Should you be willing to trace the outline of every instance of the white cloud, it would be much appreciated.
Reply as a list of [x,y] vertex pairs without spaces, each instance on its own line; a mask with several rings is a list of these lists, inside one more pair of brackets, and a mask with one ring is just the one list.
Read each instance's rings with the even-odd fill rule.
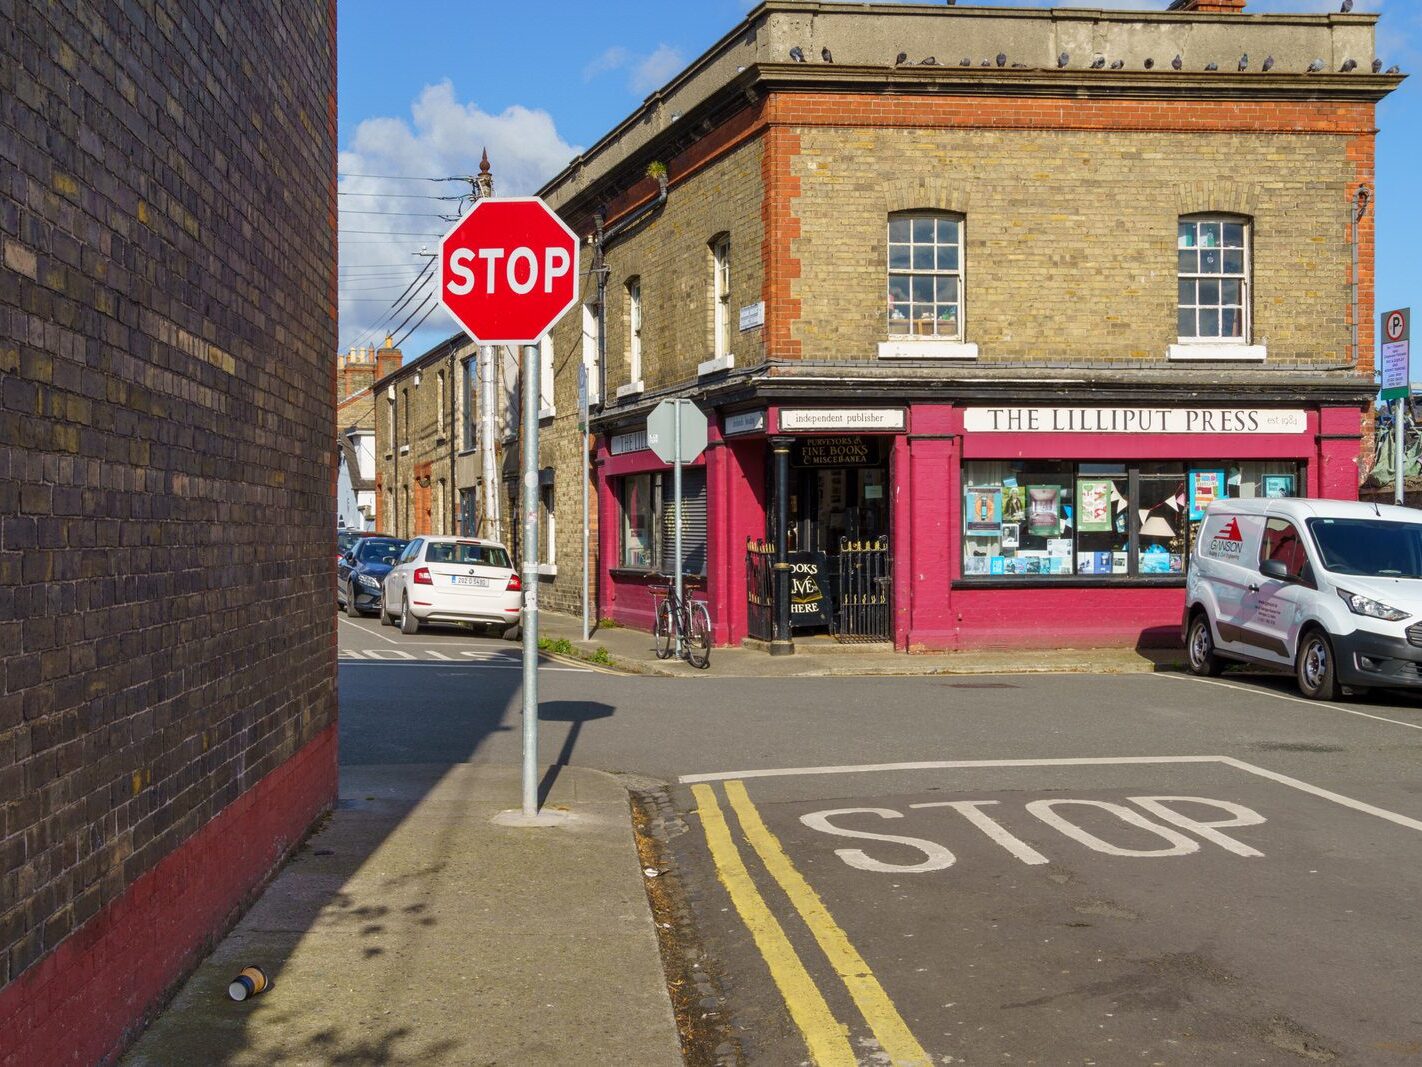
[[654,51],[637,62],[633,70],[630,84],[634,91],[645,94],[663,85],[686,65],[682,51],[662,42]]
[[[418,197],[467,195],[470,183],[353,176],[358,175],[406,175],[424,179],[477,173],[481,152],[487,147],[497,195],[526,195],[535,191],[580,151],[563,140],[548,112],[515,105],[495,114],[457,99],[453,85],[448,80],[426,87],[411,105],[409,118],[378,117],[360,123],[338,161],[340,191],[340,335],[342,345],[382,343],[386,332],[394,332],[412,311],[406,330],[421,320],[426,292],[434,291],[428,276],[416,288],[417,295],[387,322],[380,321],[427,260],[416,255],[423,247],[432,252],[451,223],[436,216],[458,214],[460,203]],[[455,328],[442,311],[435,310],[412,342],[448,335]]]
[[631,53],[625,48],[621,46],[611,46],[583,67],[583,81],[590,81],[605,73],[625,67],[631,57]]

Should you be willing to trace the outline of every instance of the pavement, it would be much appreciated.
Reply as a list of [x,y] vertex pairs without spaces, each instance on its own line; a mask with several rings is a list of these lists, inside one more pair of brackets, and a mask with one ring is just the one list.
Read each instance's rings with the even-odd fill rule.
[[1184,668],[1184,650],[1177,648],[1068,648],[1024,651],[996,649],[904,654],[885,644],[841,644],[826,636],[795,637],[795,654],[773,657],[761,648],[737,646],[712,648],[709,671],[703,672],[678,659],[657,660],[650,633],[613,625],[594,626],[589,641],[581,641],[581,618],[543,609],[539,616],[540,638],[550,642],[566,642],[576,656],[632,673],[682,677],[710,674],[720,677],[765,678],[893,676],[1022,673],[1081,673],[1104,674],[1147,673]]
[[[544,805],[554,826],[503,825],[501,814],[519,794],[518,768],[507,766],[400,764],[349,766],[342,771],[340,804],[324,827],[312,836],[122,1061],[131,1067],[207,1064],[681,1064],[682,1057],[622,781],[595,770],[559,767]],[[269,991],[239,1004],[227,998],[227,984],[246,964],[260,965],[274,981]]]

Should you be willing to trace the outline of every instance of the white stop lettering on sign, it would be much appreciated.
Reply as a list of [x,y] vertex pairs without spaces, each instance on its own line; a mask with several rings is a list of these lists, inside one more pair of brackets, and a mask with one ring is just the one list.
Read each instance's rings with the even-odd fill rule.
[[555,282],[569,273],[571,263],[568,251],[561,247],[545,248],[541,268],[538,255],[529,247],[518,247],[512,250],[491,247],[478,249],[460,248],[450,254],[448,272],[451,278],[445,287],[452,295],[462,296],[472,293],[477,283],[475,259],[482,260],[483,292],[495,296],[503,291],[499,284],[501,279],[509,292],[523,296],[532,291],[541,279],[543,293],[552,293]]

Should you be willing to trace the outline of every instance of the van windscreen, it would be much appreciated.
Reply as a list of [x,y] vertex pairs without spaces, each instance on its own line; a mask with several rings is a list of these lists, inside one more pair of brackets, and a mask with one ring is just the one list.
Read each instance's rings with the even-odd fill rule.
[[1369,577],[1422,578],[1422,525],[1376,519],[1344,519],[1310,518],[1307,525],[1319,549],[1324,567],[1334,573]]

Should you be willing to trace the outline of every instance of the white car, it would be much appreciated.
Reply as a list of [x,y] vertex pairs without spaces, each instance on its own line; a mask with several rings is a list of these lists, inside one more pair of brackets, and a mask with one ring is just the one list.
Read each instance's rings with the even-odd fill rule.
[[507,549],[496,542],[453,536],[418,536],[410,542],[383,581],[380,614],[382,625],[399,625],[402,633],[415,634],[423,622],[467,623],[497,628],[507,638],[518,634],[523,597],[521,581],[512,566]]
[[1193,551],[1187,581],[1183,629],[1190,670],[1200,675],[1217,674],[1229,659],[1292,668],[1302,694],[1315,699],[1338,699],[1343,687],[1422,688],[1422,510],[1323,499],[1232,499],[1213,502],[1207,509]]

